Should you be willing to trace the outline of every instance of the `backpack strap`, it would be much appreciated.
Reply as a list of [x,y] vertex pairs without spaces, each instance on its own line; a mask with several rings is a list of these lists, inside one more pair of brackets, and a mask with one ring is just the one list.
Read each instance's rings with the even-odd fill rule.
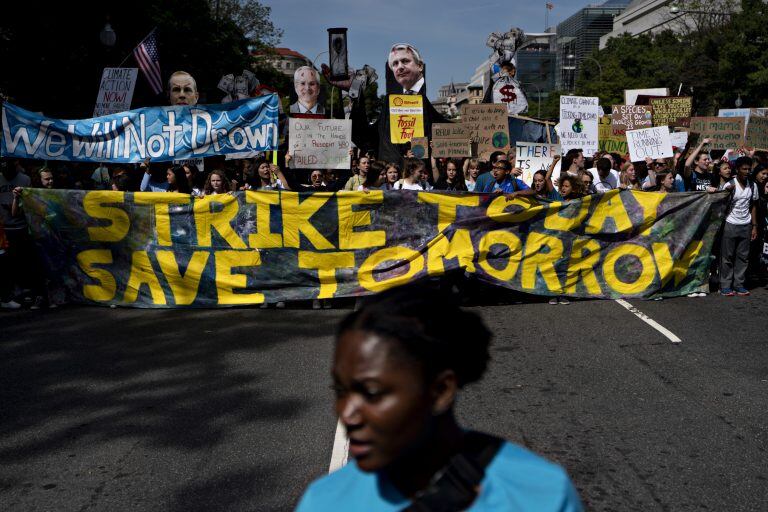
[[404,508],[401,512],[444,512],[464,510],[470,506],[478,496],[480,489],[480,484],[485,475],[485,469],[497,454],[504,442],[502,439],[486,434],[475,432],[470,432],[465,435],[463,450],[451,458],[446,467],[436,475],[429,487],[419,493],[408,507]]

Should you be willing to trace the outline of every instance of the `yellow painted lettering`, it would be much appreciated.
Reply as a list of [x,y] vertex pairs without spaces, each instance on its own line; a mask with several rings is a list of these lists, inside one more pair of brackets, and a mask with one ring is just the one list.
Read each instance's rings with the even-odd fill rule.
[[104,265],[113,263],[112,252],[107,249],[93,249],[79,252],[76,258],[79,266],[88,277],[96,281],[98,284],[83,284],[83,295],[88,299],[95,301],[103,302],[112,300],[115,295],[117,287],[116,281],[112,273],[102,268],[95,267],[92,265]]
[[145,204],[154,205],[155,232],[156,231],[158,245],[163,246],[171,246],[171,224],[169,210],[169,204],[175,204],[184,205],[189,204],[191,199],[188,194],[172,193],[135,192],[133,197],[136,204]]
[[438,193],[418,192],[418,201],[423,203],[434,204],[438,206],[438,232],[442,231],[455,222],[457,211],[457,207],[461,206],[468,207],[475,207],[479,206],[479,196],[473,195],[467,195],[467,196]]
[[[588,214],[592,196],[585,196],[577,201],[572,201],[567,204],[561,201],[554,202],[550,203],[545,213],[544,227],[549,230],[566,231],[570,231],[581,226]],[[572,213],[575,209],[575,216],[563,216],[562,212]]]
[[444,273],[444,259],[458,259],[459,267],[465,268],[469,272],[474,273],[476,269],[473,262],[474,256],[474,250],[468,229],[456,229],[450,239],[446,233],[442,231],[428,244],[427,255],[427,264],[428,274],[432,275]]
[[362,205],[379,204],[383,202],[383,190],[372,190],[365,194],[355,192],[341,191],[337,193],[339,245],[339,249],[361,249],[384,246],[386,242],[386,232],[381,230],[355,232],[353,228],[371,225],[371,210],[353,210],[353,205]]
[[197,295],[202,274],[209,257],[209,252],[205,251],[197,251],[193,252],[186,269],[182,276],[176,257],[173,251],[166,250],[156,251],[156,256],[161,269],[172,292],[174,299],[176,305],[189,305],[193,303]]
[[[231,222],[237,215],[239,208],[239,204],[236,197],[228,194],[219,194],[196,199],[193,206],[198,242],[198,246],[211,247],[212,243],[211,230],[216,230],[233,249],[247,249],[246,245],[232,227]],[[223,207],[220,211],[211,211],[214,205]]]
[[[522,244],[518,236],[509,232],[500,230],[498,231],[489,231],[480,239],[479,246],[478,265],[487,273],[498,280],[506,282],[510,281],[515,275],[518,269],[520,263],[522,252]],[[490,260],[503,260],[507,260],[503,268],[497,268],[490,263]],[[506,249],[500,253],[498,252],[491,253],[492,246],[503,245]]]
[[255,304],[264,303],[264,295],[258,292],[246,293],[235,293],[235,289],[244,289],[247,285],[247,276],[243,274],[233,274],[231,269],[236,268],[259,266],[261,262],[259,251],[253,250],[245,251],[227,250],[214,252],[216,275],[216,281],[218,304],[223,305],[232,305]]
[[[497,222],[513,223],[526,221],[544,210],[544,206],[533,200],[527,197],[516,197],[508,200],[504,195],[500,195],[489,204],[486,211],[486,215],[493,220]],[[505,210],[513,205],[521,210],[513,212],[508,212]]]
[[271,210],[270,205],[280,205],[280,192],[276,191],[252,191],[250,190],[245,192],[246,203],[256,204],[256,233],[249,234],[248,243],[251,248],[277,248],[282,247],[283,242],[281,233],[274,233],[270,231]]
[[148,255],[147,251],[133,251],[132,258],[130,275],[123,298],[124,302],[132,303],[137,301],[142,285],[147,284],[153,304],[164,305],[167,303],[162,287],[155,273]]
[[644,192],[636,190],[632,190],[631,193],[633,197],[643,208],[643,220],[642,225],[643,229],[639,235],[646,236],[650,235],[653,226],[656,220],[658,208],[660,204],[663,200],[666,194],[661,194],[654,192]]
[[285,247],[300,248],[300,239],[301,233],[311,242],[316,249],[323,250],[333,249],[334,247],[311,223],[309,219],[326,203],[333,194],[320,192],[312,194],[301,201],[298,192],[281,192],[282,207],[283,239]]
[[[373,292],[378,292],[407,282],[424,269],[424,258],[420,252],[406,247],[395,246],[382,249],[370,254],[359,268],[358,273],[358,279],[361,286],[366,289]],[[407,271],[395,274],[395,271],[400,271],[405,263],[408,267]],[[380,269],[380,266],[387,262],[398,262]],[[378,280],[376,276],[382,277]]]
[[[618,190],[612,190],[604,193],[590,217],[585,229],[585,233],[589,234],[606,233],[620,233],[632,230],[632,224],[627,213],[622,201]],[[613,219],[614,229],[611,229],[605,226],[607,219]]]
[[[603,262],[603,274],[606,284],[615,291],[623,295],[635,295],[640,294],[652,284],[656,274],[656,268],[651,254],[645,247],[635,244],[627,243],[616,246],[608,252]],[[630,269],[634,273],[635,269],[631,269],[628,262],[634,260],[640,264],[640,271],[635,279],[626,281],[619,278],[616,271],[616,265],[622,257],[624,261],[623,269],[625,277]]]
[[318,299],[332,298],[335,294],[337,289],[336,271],[340,268],[353,268],[355,264],[354,252],[334,252],[318,253],[307,251],[299,251],[298,258],[298,264],[300,268],[311,269],[317,269],[318,273],[319,287]]
[[83,201],[83,207],[86,213],[91,217],[111,221],[108,225],[87,228],[88,234],[91,241],[113,242],[117,242],[123,239],[127,234],[130,228],[130,220],[128,214],[124,209],[115,207],[103,206],[106,204],[124,204],[124,192],[110,191],[92,191],[85,194]]
[[577,293],[577,287],[580,283],[590,295],[601,295],[602,291],[595,273],[595,269],[599,264],[601,249],[600,245],[596,240],[587,238],[577,238],[573,242],[565,284],[565,293],[570,295]]
[[678,286],[687,275],[692,262],[697,258],[703,246],[703,242],[699,240],[694,240],[688,245],[680,258],[675,260],[666,243],[654,243],[652,247],[656,263],[663,287],[673,276],[675,286]]
[[559,238],[541,233],[531,232],[526,239],[525,248],[525,253],[522,263],[521,283],[523,288],[536,289],[536,277],[539,272],[548,290],[554,293],[562,293],[562,285],[557,275],[554,265],[556,261],[562,258],[563,252],[563,243]]

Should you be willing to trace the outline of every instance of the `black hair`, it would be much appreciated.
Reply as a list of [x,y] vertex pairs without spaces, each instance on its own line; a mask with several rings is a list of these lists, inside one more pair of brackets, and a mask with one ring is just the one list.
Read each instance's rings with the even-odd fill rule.
[[479,380],[486,370],[489,358],[489,346],[492,335],[478,314],[461,309],[456,301],[445,294],[419,283],[415,283],[391,289],[369,298],[361,309],[350,314],[339,323],[337,339],[347,332],[355,330],[369,332],[398,343],[406,355],[410,356],[424,368],[426,377],[431,380],[442,371],[449,369],[455,372],[459,387]]
[[129,191],[131,188],[131,180],[129,174],[120,174],[113,177],[111,182],[118,191]]
[[612,162],[608,158],[602,157],[597,160],[595,164],[598,172],[608,173],[612,168]]
[[499,156],[506,155],[506,153],[502,151],[495,151],[489,156],[489,161],[491,164],[496,163],[497,160]]
[[623,160],[622,156],[618,153],[614,152],[610,152],[612,153],[609,153],[613,160],[615,170],[620,170],[621,165],[624,163]]
[[570,168],[572,164],[574,159],[584,152],[580,149],[569,149],[563,158],[561,165],[561,169],[566,172]]
[[734,164],[734,169],[738,170],[741,166],[746,165],[750,166],[751,169],[753,162],[752,158],[751,158],[747,156],[742,156],[738,158],[737,158]]
[[175,184],[170,185],[174,192],[184,193],[189,194],[191,193],[191,187],[187,178],[184,166],[180,165],[177,165],[171,168],[175,178]]
[[505,171],[511,171],[512,169],[512,163],[507,160],[503,160],[501,161],[495,163],[497,163],[503,167]]

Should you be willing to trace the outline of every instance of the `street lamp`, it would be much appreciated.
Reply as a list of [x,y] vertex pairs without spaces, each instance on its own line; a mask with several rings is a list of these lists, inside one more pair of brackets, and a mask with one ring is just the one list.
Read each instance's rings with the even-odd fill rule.
[[736,108],[740,108],[741,107],[743,103],[739,93],[736,100],[735,99],[735,104]]
[[598,67],[599,73],[599,80],[602,81],[602,67],[599,61],[596,59],[590,56],[585,56],[584,59],[593,61]]
[[114,46],[116,42],[116,34],[112,28],[110,22],[108,17],[107,20],[99,35],[100,41],[105,47],[110,48]]
[[541,90],[540,86],[533,82],[521,82],[521,85],[529,85],[535,87],[537,91],[537,98],[538,102],[537,109],[537,119],[541,118],[540,112],[541,108]]

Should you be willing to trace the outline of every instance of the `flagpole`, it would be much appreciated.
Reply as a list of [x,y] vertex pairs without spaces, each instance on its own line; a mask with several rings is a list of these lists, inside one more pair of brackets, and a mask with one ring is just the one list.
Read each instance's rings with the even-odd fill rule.
[[545,33],[548,27],[548,18],[549,10],[546,0],[545,3],[545,20],[544,31]]
[[135,46],[117,67],[117,68],[121,68],[124,63],[132,56],[135,49],[139,46],[151,35],[157,30],[157,27],[155,27],[142,40]]

